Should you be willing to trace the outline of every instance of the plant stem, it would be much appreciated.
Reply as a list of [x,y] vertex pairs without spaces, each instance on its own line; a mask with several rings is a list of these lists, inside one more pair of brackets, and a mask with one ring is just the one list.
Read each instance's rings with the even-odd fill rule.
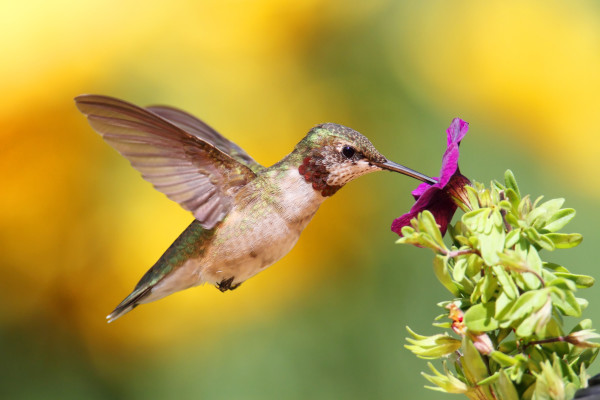
[[537,340],[526,343],[523,347],[523,349],[525,349],[530,346],[533,345],[543,344],[550,343],[559,342],[563,342],[567,341],[567,338],[563,336],[559,336],[559,337],[550,338]]

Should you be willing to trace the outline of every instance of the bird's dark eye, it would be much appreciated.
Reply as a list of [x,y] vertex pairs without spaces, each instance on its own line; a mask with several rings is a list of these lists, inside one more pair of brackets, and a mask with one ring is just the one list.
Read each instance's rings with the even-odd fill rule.
[[341,152],[344,157],[348,158],[348,159],[353,157],[355,153],[355,149],[353,147],[349,146],[344,146]]

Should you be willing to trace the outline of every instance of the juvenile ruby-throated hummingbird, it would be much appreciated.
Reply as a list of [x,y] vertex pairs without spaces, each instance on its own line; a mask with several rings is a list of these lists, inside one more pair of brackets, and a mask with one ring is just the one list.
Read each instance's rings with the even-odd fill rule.
[[367,138],[348,127],[331,123],[317,125],[298,143],[292,152],[275,164],[267,168],[260,165],[242,149],[190,114],[171,107],[158,106],[142,108],[114,98],[96,95],[82,95],[75,99],[78,109],[87,116],[90,124],[108,143],[129,160],[134,168],[158,190],[194,214],[195,219],[146,273],[127,297],[107,317],[110,323],[140,304],[154,301],[178,291],[205,283],[215,284],[220,291],[231,290],[281,258],[290,251],[322,202],[352,180],[365,174],[381,170],[395,171],[432,184],[436,180],[388,160],[379,153]]

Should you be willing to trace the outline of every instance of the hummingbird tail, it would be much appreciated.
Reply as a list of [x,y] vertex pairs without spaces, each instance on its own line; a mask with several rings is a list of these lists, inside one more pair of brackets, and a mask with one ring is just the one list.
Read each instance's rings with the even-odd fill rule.
[[148,287],[141,291],[135,291],[125,298],[106,318],[108,323],[110,323],[132,310],[138,305],[142,303],[141,299],[143,299],[149,295],[152,287]]

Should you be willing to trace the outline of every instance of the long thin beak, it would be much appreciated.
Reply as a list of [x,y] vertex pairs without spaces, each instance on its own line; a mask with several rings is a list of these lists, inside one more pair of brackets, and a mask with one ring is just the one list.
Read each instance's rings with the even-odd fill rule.
[[400,173],[414,178],[420,180],[429,184],[434,184],[438,182],[432,178],[422,174],[409,168],[403,166],[391,161],[387,160],[382,163],[373,163],[376,165],[383,169],[384,169]]

